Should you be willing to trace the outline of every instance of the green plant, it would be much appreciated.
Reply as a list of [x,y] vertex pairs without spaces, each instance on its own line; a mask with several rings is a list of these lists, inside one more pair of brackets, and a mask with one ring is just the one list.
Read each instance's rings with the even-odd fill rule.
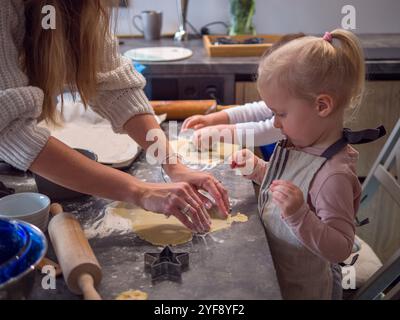
[[253,25],[253,18],[255,11],[255,0],[230,0],[230,11],[231,23],[229,33],[231,35],[246,34],[250,34],[254,35],[256,33],[255,29]]

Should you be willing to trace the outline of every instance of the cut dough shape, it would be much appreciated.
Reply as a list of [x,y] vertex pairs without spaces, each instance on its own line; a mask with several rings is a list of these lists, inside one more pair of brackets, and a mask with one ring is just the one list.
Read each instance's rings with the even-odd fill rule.
[[193,164],[218,164],[223,162],[227,158],[234,153],[240,149],[240,146],[238,145],[226,143],[217,143],[212,150],[208,151],[198,151],[196,147],[193,142],[187,139],[180,139],[176,140],[171,140],[170,142],[173,149],[183,157],[186,162]]
[[[164,246],[169,245],[173,246],[191,241],[193,236],[191,230],[185,227],[178,219],[173,216],[168,218],[164,215],[145,210],[141,208],[117,201],[107,208],[107,215],[109,213],[120,216],[131,221],[133,231],[142,239],[149,242],[154,245],[160,245]],[[222,229],[229,228],[233,222],[244,222],[248,221],[248,216],[238,213],[234,216],[229,215],[227,219],[219,219],[212,216],[212,224],[210,232],[214,232]]]
[[138,290],[129,290],[124,292],[123,292],[118,295],[115,300],[147,300],[148,296],[149,295],[145,292]]

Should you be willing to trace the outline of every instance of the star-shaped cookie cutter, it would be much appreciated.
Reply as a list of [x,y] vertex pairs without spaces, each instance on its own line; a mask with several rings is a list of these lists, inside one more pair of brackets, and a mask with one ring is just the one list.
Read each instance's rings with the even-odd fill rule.
[[173,252],[169,246],[167,246],[159,253],[145,253],[144,259],[145,267],[145,271],[151,273],[152,281],[154,282],[166,280],[181,282],[181,274],[189,268],[189,253],[184,252],[178,253]]

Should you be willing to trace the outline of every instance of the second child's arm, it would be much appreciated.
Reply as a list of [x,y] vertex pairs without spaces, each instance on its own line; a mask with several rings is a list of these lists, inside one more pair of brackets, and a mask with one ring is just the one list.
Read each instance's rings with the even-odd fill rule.
[[224,111],[220,111],[218,112],[213,113],[206,115],[198,115],[192,116],[186,119],[183,123],[181,131],[182,130],[183,131],[188,129],[192,129],[197,130],[205,127],[223,124],[229,124],[230,122],[228,114]]

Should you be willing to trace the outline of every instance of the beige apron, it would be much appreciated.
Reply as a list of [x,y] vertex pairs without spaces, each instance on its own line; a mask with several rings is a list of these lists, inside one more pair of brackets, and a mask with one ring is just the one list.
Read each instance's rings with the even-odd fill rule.
[[314,253],[304,246],[281,217],[280,210],[273,202],[269,189],[270,184],[277,179],[290,181],[300,188],[307,202],[311,182],[315,175],[326,161],[341,150],[349,143],[359,144],[372,141],[385,134],[377,128],[355,132],[345,129],[343,137],[325,151],[322,156],[317,156],[287,148],[287,140],[283,140],[278,143],[271,158],[270,165],[261,185],[258,204],[261,217],[268,239],[282,293],[283,299],[341,299],[342,292],[341,281],[341,268],[336,264],[332,264],[327,260]]

